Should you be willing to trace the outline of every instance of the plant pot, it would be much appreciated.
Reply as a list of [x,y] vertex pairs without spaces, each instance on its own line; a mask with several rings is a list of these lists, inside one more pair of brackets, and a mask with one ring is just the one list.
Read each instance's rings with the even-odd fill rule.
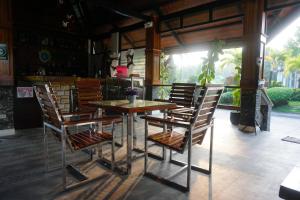
[[136,100],[136,95],[131,95],[133,96],[128,96],[129,103],[134,103]]
[[233,125],[238,125],[240,121],[240,111],[232,111],[230,114],[230,120]]

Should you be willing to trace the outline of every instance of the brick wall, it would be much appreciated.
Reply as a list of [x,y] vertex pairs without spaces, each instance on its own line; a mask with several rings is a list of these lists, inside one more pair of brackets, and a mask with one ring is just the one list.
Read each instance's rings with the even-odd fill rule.
[[74,87],[74,84],[69,82],[51,82],[52,87],[55,94],[57,98],[59,108],[60,108],[62,112],[69,112],[70,110],[70,89]]
[[0,130],[9,129],[14,128],[13,115],[13,87],[11,86],[0,86]]

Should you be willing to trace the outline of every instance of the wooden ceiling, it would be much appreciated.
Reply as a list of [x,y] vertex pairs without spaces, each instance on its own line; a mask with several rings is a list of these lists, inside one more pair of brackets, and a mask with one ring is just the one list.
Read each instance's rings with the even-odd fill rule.
[[[161,42],[162,48],[167,48],[182,47],[210,41],[215,39],[236,40],[241,39],[243,35],[243,0],[137,0],[64,0],[63,6],[58,6],[58,1],[52,0],[42,0],[44,1],[32,0],[22,1],[14,0],[13,6],[14,20],[17,25],[24,24],[37,25],[45,27],[54,27],[61,30],[61,18],[68,13],[72,13],[76,18],[76,22],[74,32],[88,35],[95,39],[99,39],[109,37],[110,33],[117,31],[121,33],[121,49],[136,48],[145,46],[145,34],[144,23],[149,20],[150,16],[155,15],[159,17],[160,21],[159,31],[161,32]],[[298,15],[300,2],[299,0],[267,0],[267,5],[265,9],[267,11],[268,23],[267,34],[272,37],[285,25]]]

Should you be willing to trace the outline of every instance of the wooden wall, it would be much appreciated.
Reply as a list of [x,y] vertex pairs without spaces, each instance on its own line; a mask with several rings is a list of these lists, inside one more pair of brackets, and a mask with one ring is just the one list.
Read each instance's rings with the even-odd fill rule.
[[4,43],[7,44],[8,48],[8,60],[0,60],[0,85],[13,85],[13,48],[12,27],[11,6],[11,1],[9,0],[0,0],[0,43]]

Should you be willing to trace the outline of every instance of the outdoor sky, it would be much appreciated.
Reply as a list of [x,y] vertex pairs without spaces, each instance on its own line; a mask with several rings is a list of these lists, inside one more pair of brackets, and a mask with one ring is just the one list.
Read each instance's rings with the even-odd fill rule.
[[300,25],[300,17],[297,18],[297,19],[290,24],[277,35],[267,44],[267,47],[273,48],[278,50],[282,50],[287,43],[289,39],[293,37],[296,31],[297,27],[299,27]]

